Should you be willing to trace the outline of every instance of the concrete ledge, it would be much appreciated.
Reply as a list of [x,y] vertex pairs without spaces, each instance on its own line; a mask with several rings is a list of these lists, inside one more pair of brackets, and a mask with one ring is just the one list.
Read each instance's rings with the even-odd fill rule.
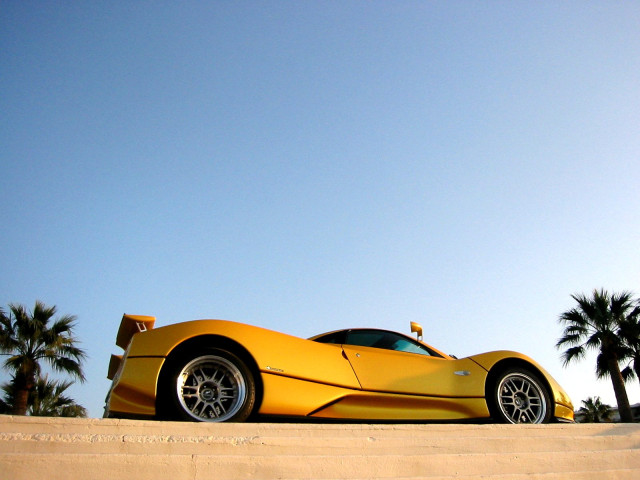
[[501,479],[506,478],[549,479],[636,479],[640,473],[640,424],[601,424],[525,426],[503,425],[382,424],[208,424],[98,419],[71,419],[0,416],[0,462],[3,479],[129,479],[133,477],[137,480],[165,478],[188,479],[283,479],[468,478]]

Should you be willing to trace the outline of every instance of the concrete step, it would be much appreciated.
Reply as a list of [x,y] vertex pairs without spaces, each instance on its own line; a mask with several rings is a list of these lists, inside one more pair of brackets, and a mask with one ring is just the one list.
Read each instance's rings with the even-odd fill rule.
[[516,426],[512,425],[372,424],[207,424],[89,419],[62,419],[0,416],[0,477],[9,479],[34,478],[64,479],[89,478],[114,480],[135,478],[236,479],[349,479],[418,478],[441,479],[456,478],[501,480],[505,478],[574,479],[627,479],[640,477],[640,424],[628,424]]
[[30,454],[27,460],[23,454],[0,454],[0,463],[6,478],[47,478],[52,480],[78,478],[109,479],[130,479],[135,471],[135,478],[251,479],[260,478],[299,479],[349,479],[360,478],[377,479],[400,478],[448,478],[463,477],[482,478],[486,476],[564,474],[566,479],[571,474],[599,472],[604,479],[604,472],[626,470],[640,472],[639,451],[619,450],[604,452],[585,451],[579,454],[553,453],[523,453],[516,455],[486,454],[420,455],[341,455],[337,456],[309,455],[254,456],[250,455],[201,455],[65,454]]
[[2,432],[0,436],[0,442],[4,442],[2,449],[5,453],[18,453],[27,449],[33,453],[91,453],[114,454],[122,453],[139,454],[149,453],[149,448],[153,445],[153,453],[171,455],[186,454],[209,455],[213,449],[218,455],[233,455],[239,452],[254,455],[276,455],[290,451],[312,455],[339,455],[349,452],[357,454],[388,454],[409,455],[454,454],[458,453],[477,454],[489,452],[504,454],[526,452],[580,452],[588,450],[604,451],[634,449],[640,442],[640,435],[603,435],[595,437],[575,436],[550,437],[542,441],[532,441],[541,437],[479,437],[454,438],[450,437],[387,437],[383,436],[319,437],[311,444],[301,441],[301,437],[267,436],[232,437],[180,435],[134,435],[58,433],[34,433]]

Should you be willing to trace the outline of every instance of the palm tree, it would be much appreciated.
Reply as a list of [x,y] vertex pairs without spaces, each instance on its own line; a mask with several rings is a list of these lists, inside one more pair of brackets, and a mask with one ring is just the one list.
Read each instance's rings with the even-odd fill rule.
[[[32,416],[65,417],[86,417],[87,413],[86,409],[64,394],[67,389],[73,384],[69,381],[59,382],[55,380],[51,380],[46,376],[37,378],[34,389],[30,393],[28,403],[27,413]],[[0,413],[8,413],[13,411],[16,399],[16,394],[15,381],[3,384],[2,389],[5,393],[5,398],[0,401]]]
[[33,390],[29,407],[29,414],[34,416],[73,417],[86,417],[87,413],[85,408],[75,403],[73,399],[63,394],[72,384],[72,382],[66,381],[59,382],[54,380],[49,380],[47,376],[37,378],[35,389]]
[[625,357],[630,360],[629,365],[621,372],[625,381],[635,377],[640,381],[640,301],[634,309],[619,325],[619,333],[622,339]]
[[85,357],[84,351],[75,346],[77,341],[73,336],[75,316],[66,315],[56,319],[49,325],[56,312],[56,306],[49,307],[37,300],[31,313],[27,312],[24,306],[17,304],[9,304],[10,312],[8,316],[0,309],[0,352],[9,357],[3,366],[14,372],[15,400],[12,413],[16,415],[25,415],[27,411],[29,395],[36,386],[36,379],[40,374],[42,361],[49,363],[54,370],[66,373],[84,381],[81,362]]
[[556,344],[557,348],[569,347],[564,352],[562,356],[565,366],[575,360],[583,359],[589,349],[598,351],[596,370],[600,377],[606,371],[611,378],[617,402],[621,420],[625,422],[632,422],[632,414],[622,375],[619,366],[619,362],[624,351],[621,338],[618,334],[619,325],[625,321],[633,306],[632,294],[628,292],[610,295],[606,290],[593,290],[592,298],[583,295],[572,295],[573,299],[578,303],[577,307],[565,312],[559,317],[559,321],[565,325],[563,335]]
[[578,412],[582,417],[581,423],[600,423],[603,421],[607,421],[611,420],[612,410],[610,406],[601,402],[600,397],[596,396],[597,397],[590,397],[586,400],[581,401],[583,405]]

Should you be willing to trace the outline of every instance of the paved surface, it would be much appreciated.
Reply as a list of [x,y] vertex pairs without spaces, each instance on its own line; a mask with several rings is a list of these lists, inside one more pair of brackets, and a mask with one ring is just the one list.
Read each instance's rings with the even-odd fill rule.
[[504,425],[384,424],[208,424],[97,419],[66,419],[0,416],[0,480],[25,479],[110,479],[209,479],[435,479],[574,479],[597,480],[606,479],[637,480],[640,476],[640,424],[594,424],[527,426]]

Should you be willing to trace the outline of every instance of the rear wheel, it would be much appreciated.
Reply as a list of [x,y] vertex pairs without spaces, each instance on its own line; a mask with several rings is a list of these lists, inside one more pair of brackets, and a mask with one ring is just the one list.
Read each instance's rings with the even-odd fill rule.
[[253,376],[242,360],[229,351],[215,349],[207,349],[191,355],[185,355],[168,363],[165,377],[160,394],[165,396],[167,402],[162,403],[165,416],[191,421],[214,422],[234,421],[239,422],[246,420],[251,413],[255,404],[256,390]]
[[549,394],[545,386],[535,374],[525,369],[516,368],[505,371],[498,376],[493,390],[492,407],[492,413],[495,420],[504,423],[518,424],[523,423],[548,423],[552,415],[552,405]]

